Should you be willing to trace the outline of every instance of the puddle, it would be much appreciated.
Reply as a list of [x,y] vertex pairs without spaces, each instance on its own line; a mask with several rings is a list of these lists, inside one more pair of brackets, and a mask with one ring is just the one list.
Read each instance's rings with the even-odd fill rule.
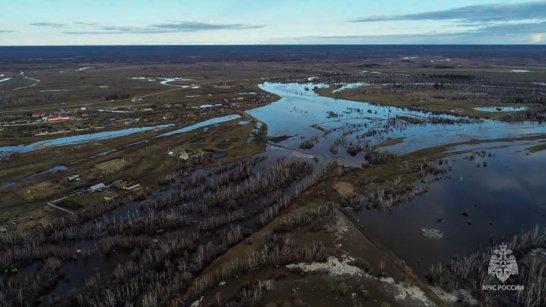
[[523,107],[503,106],[498,106],[494,107],[477,107],[473,109],[479,111],[484,112],[508,112],[523,111],[527,110],[527,107]]

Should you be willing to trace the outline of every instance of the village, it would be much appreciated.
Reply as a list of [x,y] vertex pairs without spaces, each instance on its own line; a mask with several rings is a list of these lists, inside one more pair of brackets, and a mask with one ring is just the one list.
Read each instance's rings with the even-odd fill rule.
[[[12,115],[0,122],[0,132],[3,137],[19,137],[42,136],[61,134],[68,135],[92,130],[93,131],[108,129],[114,129],[118,127],[132,127],[138,125],[145,125],[165,123],[189,122],[222,114],[240,111],[253,105],[259,105],[271,99],[271,95],[261,95],[256,92],[249,92],[245,93],[235,93],[233,98],[224,98],[221,102],[211,103],[199,103],[192,105],[177,103],[145,103],[144,98],[132,98],[131,103],[121,107],[109,108],[104,107],[94,108],[84,106],[77,108],[64,108],[54,111],[35,111],[23,114],[14,119]],[[220,85],[221,89],[230,89],[230,86]]]

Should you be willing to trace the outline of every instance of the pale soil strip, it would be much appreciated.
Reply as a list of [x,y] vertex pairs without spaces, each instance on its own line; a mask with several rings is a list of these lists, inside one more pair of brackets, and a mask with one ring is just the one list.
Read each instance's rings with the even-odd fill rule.
[[76,215],[75,214],[74,212],[69,210],[55,205],[50,203],[47,203],[47,205],[55,209],[68,213],[72,215]]

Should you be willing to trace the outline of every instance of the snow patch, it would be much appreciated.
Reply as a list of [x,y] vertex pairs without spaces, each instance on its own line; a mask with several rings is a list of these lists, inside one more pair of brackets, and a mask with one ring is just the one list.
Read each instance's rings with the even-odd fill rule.
[[478,305],[478,301],[466,290],[462,289],[456,290],[449,292],[439,287],[432,287],[431,289],[444,301],[448,303],[454,303],[458,301],[459,297],[461,297],[463,302],[465,306],[473,306]]
[[213,104],[215,105],[209,104],[205,104],[198,106],[192,108],[197,109],[199,108],[200,109],[210,108],[219,107],[223,105],[221,104]]
[[193,307],[197,307],[201,305],[201,301],[202,302],[204,297],[202,296],[201,295],[200,299],[196,300],[193,302],[192,303],[190,306]]
[[417,300],[423,303],[424,306],[433,306],[434,304],[420,288],[414,285],[405,285],[397,283],[393,278],[387,277],[377,278],[366,273],[357,267],[349,264],[353,259],[351,256],[343,255],[341,260],[333,256],[329,257],[327,261],[322,263],[314,262],[309,264],[303,263],[285,265],[289,269],[298,269],[307,272],[325,272],[332,276],[357,276],[374,279],[384,284],[389,286],[390,290],[394,291],[393,295],[396,300],[405,300],[410,299]]
[[308,264],[305,263],[289,264],[285,266],[289,269],[298,269],[305,272],[327,272],[329,275],[334,276],[348,275],[355,276],[363,276],[368,275],[358,267],[349,264],[353,259],[352,257],[344,255],[341,261],[337,258],[333,256],[329,257],[326,262],[315,262]]
[[423,228],[422,230],[423,236],[433,239],[442,239],[444,235],[439,229],[429,228]]
[[340,92],[346,90],[357,88],[363,86],[367,86],[370,84],[363,82],[357,82],[353,83],[341,83],[342,86],[331,92],[335,93]]
[[390,277],[380,278],[380,281],[384,283],[391,284],[398,293],[394,295],[395,299],[400,301],[401,300],[405,300],[409,298],[422,302],[426,306],[430,306],[434,305],[420,288],[414,285],[406,286],[396,283],[394,279]]
[[83,68],[79,68],[74,71],[77,71],[78,72],[90,69],[92,69],[95,67],[81,67]]

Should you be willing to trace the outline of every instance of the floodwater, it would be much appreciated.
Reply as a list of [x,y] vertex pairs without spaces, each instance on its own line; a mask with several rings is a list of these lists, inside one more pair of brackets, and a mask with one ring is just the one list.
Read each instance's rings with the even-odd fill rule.
[[523,111],[527,110],[527,107],[522,107],[514,106],[516,107],[510,106],[497,106],[493,107],[477,107],[473,109],[478,111],[485,112],[508,112]]
[[231,114],[233,115],[228,115],[220,117],[212,118],[208,120],[202,121],[192,125],[179,129],[162,134],[156,137],[164,137],[188,132],[204,127],[221,123],[232,120],[241,118],[241,116],[236,114]]
[[[543,173],[546,162],[546,151],[530,153],[525,149],[539,142],[527,140],[516,142],[502,142],[455,146],[452,150],[486,150],[487,155],[470,159],[464,154],[449,157],[452,169],[448,177],[431,185],[428,193],[388,209],[363,210],[354,214],[369,234],[380,239],[384,244],[421,273],[426,272],[434,262],[447,261],[453,256],[467,254],[490,244],[497,244],[537,225],[546,226],[546,178]],[[267,124],[269,137],[289,136],[276,143],[284,149],[337,160],[346,165],[357,166],[363,162],[362,155],[349,156],[344,147],[351,142],[367,142],[375,144],[390,138],[404,138],[402,142],[381,149],[400,154],[438,145],[480,139],[494,139],[518,137],[546,132],[546,125],[533,122],[511,123],[488,120],[468,123],[448,124],[433,124],[430,120],[437,115],[391,107],[318,96],[311,90],[316,84],[286,84],[264,83],[262,89],[280,96],[280,101],[247,112]],[[408,116],[428,121],[423,124],[388,124],[389,120],[396,116]],[[379,129],[391,125],[385,132],[358,140],[357,136],[373,129]],[[301,149],[299,145],[304,139],[314,139],[314,148]],[[337,153],[333,153],[328,149],[331,142],[343,139]],[[268,151],[278,151],[280,147],[268,146]],[[457,119],[445,114],[442,118]],[[321,130],[317,129],[313,125],[321,126]]]
[[108,139],[131,135],[132,134],[149,131],[156,129],[164,129],[172,126],[172,124],[168,124],[164,125],[161,125],[145,127],[140,127],[109,131],[77,135],[73,136],[50,139],[29,144],[10,146],[0,146],[0,156],[4,155],[8,155],[12,153],[25,153],[49,147],[78,144],[91,141]]
[[[29,144],[10,146],[4,146],[0,147],[0,156],[4,155],[8,155],[12,153],[25,153],[49,147],[52,147],[78,144],[92,141],[110,139],[158,129],[163,129],[174,126],[172,124],[164,124],[166,125],[161,125],[145,127],[132,128],[79,135],[67,137],[61,137],[33,143]],[[196,123],[192,125],[172,131],[162,134],[156,137],[164,137],[189,132],[204,127],[221,123],[242,117],[235,114],[214,118]]]
[[[432,184],[428,192],[407,202],[402,202],[392,209],[363,210],[354,214],[370,234],[383,242],[399,256],[419,272],[424,273],[436,262],[448,262],[451,257],[466,255],[482,247],[509,241],[511,237],[527,230],[531,230],[535,225],[546,226],[546,180],[543,167],[546,162],[546,150],[527,155],[525,149],[529,144],[512,145],[495,149],[485,149],[494,156],[471,161],[463,155],[449,157],[452,167],[450,177]],[[424,229],[435,229],[444,235],[440,238],[431,238],[424,235]],[[490,148],[499,144],[488,144]],[[487,167],[483,166],[485,160]]]
[[[469,253],[479,247],[503,240],[537,225],[546,225],[546,193],[546,178],[542,175],[546,161],[546,151],[528,153],[526,149],[538,141],[528,141],[502,142],[472,145],[460,145],[455,149],[487,150],[491,155],[471,160],[462,155],[450,156],[452,168],[450,177],[431,185],[429,192],[388,210],[372,209],[354,213],[365,229],[421,273],[425,272],[433,262],[449,260],[453,256]],[[461,119],[450,115],[434,115],[429,113],[319,96],[311,89],[326,86],[322,84],[291,84],[263,83],[261,89],[279,95],[281,100],[246,112],[268,125],[268,138],[279,137],[277,142],[270,141],[265,153],[268,157],[291,156],[309,159],[317,159],[319,165],[327,161],[336,160],[348,166],[360,166],[364,161],[362,152],[353,156],[345,152],[350,143],[375,145],[387,140],[396,138],[404,140],[381,149],[399,154],[443,144],[468,141],[474,139],[495,139],[525,136],[546,132],[546,125],[533,122],[511,123],[487,120],[450,124],[435,124],[435,119]],[[173,125],[162,125],[150,127],[133,128],[58,138],[26,145],[0,147],[0,155],[13,152],[27,152],[46,147],[66,145],[124,136],[149,130],[166,128]],[[241,115],[233,114],[204,121],[156,136],[166,137],[233,120],[241,119]],[[417,123],[392,120],[401,116],[419,119]],[[312,140],[314,147],[303,150],[299,145],[305,140]],[[338,141],[339,146],[332,152],[331,144]],[[378,133],[369,134],[370,130]]]
[[[468,141],[472,139],[488,139],[509,138],[546,132],[546,125],[533,122],[510,123],[491,120],[483,120],[470,123],[446,124],[434,124],[429,121],[440,118],[456,120],[462,118],[449,115],[439,115],[400,108],[319,96],[311,89],[326,86],[322,84],[296,84],[264,83],[260,87],[264,90],[280,96],[280,100],[268,105],[247,111],[248,113],[267,124],[269,137],[291,136],[276,144],[310,154],[319,155],[335,159],[348,166],[360,166],[363,161],[363,153],[352,156],[346,153],[346,147],[340,146],[335,154],[328,149],[334,141],[340,141],[345,145],[355,142],[362,144],[374,145],[390,139],[404,138],[404,142],[383,149],[398,154],[408,153],[416,150],[450,143]],[[397,116],[407,116],[423,120],[424,124],[389,124],[389,121]],[[301,149],[300,145],[305,139],[312,139],[314,143],[313,149]],[[363,133],[376,129],[377,134],[361,137]],[[317,124],[323,130],[317,129]]]

